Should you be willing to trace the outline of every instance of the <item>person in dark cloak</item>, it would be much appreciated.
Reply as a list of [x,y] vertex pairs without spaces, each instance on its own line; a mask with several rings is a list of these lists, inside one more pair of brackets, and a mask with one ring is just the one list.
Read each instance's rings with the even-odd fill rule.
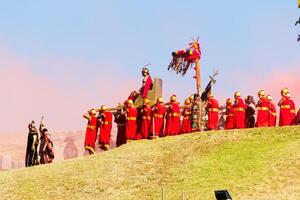
[[34,166],[39,164],[38,159],[38,151],[39,139],[37,129],[36,129],[34,121],[32,121],[28,126],[29,131],[28,135],[26,151],[25,160],[25,166],[28,167]]

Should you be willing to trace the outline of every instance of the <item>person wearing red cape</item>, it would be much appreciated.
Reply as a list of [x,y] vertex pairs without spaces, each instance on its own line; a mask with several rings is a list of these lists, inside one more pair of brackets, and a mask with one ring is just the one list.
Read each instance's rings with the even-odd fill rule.
[[186,99],[185,101],[185,105],[182,112],[182,117],[183,117],[182,121],[181,132],[182,134],[187,133],[191,133],[192,131],[191,114],[192,114],[191,109],[192,109],[190,99]]
[[267,95],[267,98],[269,102],[269,115],[268,126],[271,127],[275,127],[276,125],[277,116],[276,113],[276,109],[275,105],[272,101],[272,97],[269,95]]
[[219,108],[219,104],[218,102],[210,92],[208,95],[208,99],[206,107],[206,109],[208,113],[208,118],[207,129],[210,130],[217,130],[218,126]]
[[146,139],[150,137],[150,132],[151,132],[150,128],[153,126],[151,126],[152,118],[152,110],[150,105],[149,104],[149,99],[145,98],[143,100],[143,104],[142,108],[140,112],[141,112],[142,121],[141,122],[141,132],[137,137],[137,139]]
[[89,153],[90,154],[95,154],[95,145],[97,134],[97,128],[98,130],[97,123],[98,125],[96,114],[96,110],[94,109],[92,109],[87,112],[89,113],[82,116],[89,121],[88,122],[86,129],[86,133],[85,138],[84,147]]
[[142,67],[142,72],[143,80],[142,87],[140,89],[140,94],[142,97],[143,98],[147,98],[149,90],[152,90],[153,86],[153,82],[149,72],[149,69],[144,67],[143,69]]
[[279,126],[287,126],[291,125],[291,116],[290,112],[291,108],[290,103],[290,99],[288,97],[288,93],[289,93],[287,88],[283,88],[281,91],[281,97],[282,97],[278,104],[279,108],[280,106],[279,122]]
[[174,135],[178,135],[180,131],[180,109],[179,104],[180,103],[176,102],[176,95],[172,95],[170,98],[169,107],[168,105],[167,113],[166,126],[165,131],[165,135],[169,136]]
[[100,132],[99,135],[99,148],[105,151],[109,150],[110,146],[110,140],[112,125],[112,113],[108,111],[108,108],[104,105],[102,105],[100,109],[100,112],[98,117],[99,123]]
[[125,110],[126,116],[126,136],[127,140],[134,140],[136,139],[137,123],[137,109],[134,107],[133,102],[130,98],[126,103],[127,105],[126,112]]
[[233,129],[234,127],[234,120],[235,110],[233,106],[233,102],[229,97],[226,101],[226,121],[225,128],[226,130]]
[[291,99],[290,94],[291,93],[287,93],[287,97],[288,97],[290,104],[289,102],[290,106],[290,121],[291,119],[290,125],[295,125],[296,123],[296,113],[295,102]]
[[234,97],[235,98],[233,108],[234,106],[235,111],[234,120],[234,128],[236,129],[240,129],[245,128],[245,110],[246,106],[241,96],[240,92],[236,91],[238,92],[235,92]]
[[256,106],[258,110],[257,118],[256,127],[268,127],[269,123],[269,101],[266,97],[265,95],[265,91],[264,90],[260,90],[258,93],[259,100],[258,101],[256,105]]
[[[159,97],[157,100],[157,101],[153,108],[153,118],[154,130],[154,134],[155,136],[164,137],[164,121],[166,110],[166,106],[164,105],[162,97]],[[151,131],[153,131],[153,127],[152,126]]]

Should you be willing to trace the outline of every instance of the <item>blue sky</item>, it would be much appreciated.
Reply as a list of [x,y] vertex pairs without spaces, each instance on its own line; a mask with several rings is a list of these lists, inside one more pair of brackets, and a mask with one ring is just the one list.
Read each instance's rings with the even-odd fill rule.
[[[300,28],[293,25],[300,16],[300,11],[297,7],[297,1],[262,0],[242,0],[212,1],[203,0],[185,1],[100,1],[93,0],[85,1],[43,1],[31,0],[23,1],[13,0],[0,2],[0,42],[1,48],[8,52],[14,59],[18,60],[35,76],[46,79],[51,84],[67,92],[73,91],[72,95],[80,95],[82,99],[78,102],[80,108],[94,106],[104,103],[111,106],[124,99],[114,99],[125,97],[134,86],[139,87],[141,66],[148,63],[152,64],[150,69],[152,76],[162,78],[164,82],[163,86],[165,99],[173,93],[177,94],[181,100],[195,91],[195,84],[192,69],[185,77],[181,77],[167,70],[172,51],[186,46],[192,38],[200,37],[202,56],[201,64],[202,68],[203,86],[207,83],[209,74],[216,68],[220,71],[217,84],[214,89],[215,96],[222,102],[236,90],[241,90],[242,94],[252,94],[262,88],[270,89],[270,92],[280,91],[280,85],[272,89],[274,79],[278,79],[278,83],[283,83],[283,87],[290,87],[294,92],[299,91],[297,80],[284,82],[286,78],[280,82],[280,74],[284,73],[285,78],[296,74],[300,71],[299,45],[296,41]],[[58,129],[71,128],[71,124],[67,126],[52,124]],[[101,94],[107,88],[113,92]],[[11,65],[0,65],[1,70]],[[124,91],[121,96],[116,95],[120,90]],[[294,94],[295,98],[299,98],[299,94]],[[17,107],[12,104],[8,107]],[[38,113],[44,112],[37,109]],[[126,86],[128,82],[128,92]]]

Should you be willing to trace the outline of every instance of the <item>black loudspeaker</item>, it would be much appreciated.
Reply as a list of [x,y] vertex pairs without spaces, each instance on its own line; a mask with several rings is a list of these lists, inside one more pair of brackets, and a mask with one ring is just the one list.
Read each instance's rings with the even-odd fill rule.
[[228,191],[226,190],[218,190],[220,191],[215,191],[215,194],[216,200],[232,200],[232,199]]

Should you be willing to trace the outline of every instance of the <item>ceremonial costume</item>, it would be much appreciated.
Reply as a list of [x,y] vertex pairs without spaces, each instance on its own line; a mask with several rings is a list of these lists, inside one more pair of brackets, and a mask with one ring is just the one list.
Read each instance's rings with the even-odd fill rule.
[[182,119],[183,117],[182,122],[181,131],[182,135],[184,133],[191,133],[192,131],[192,124],[191,120],[192,114],[192,109],[191,104],[189,99],[188,98],[185,102],[185,106],[182,112]]
[[149,90],[152,90],[153,84],[153,82],[151,76],[149,74],[149,70],[147,68],[143,68],[142,70],[143,80],[142,86],[140,90],[140,95],[141,93],[142,98],[147,98],[147,97]]
[[297,113],[296,121],[296,125],[300,125],[300,108]]
[[98,122],[97,121],[96,112],[95,110],[91,110],[88,115],[84,115],[84,118],[88,119],[88,122],[86,130],[85,140],[84,145],[85,149],[89,151],[90,154],[94,154],[95,152],[95,143],[97,135],[97,131],[98,127],[97,126]]
[[126,126],[125,128],[126,124],[126,117],[124,113],[123,114],[121,110],[118,110],[116,114],[115,115],[115,119],[114,121],[117,125],[117,133],[116,146],[118,147],[124,144],[126,144]]
[[28,167],[29,167],[40,164],[39,163],[38,160],[38,149],[37,149],[39,142],[37,129],[36,128],[33,121],[28,125],[28,127],[29,131],[27,141],[26,153],[25,158],[25,166]]
[[133,106],[133,102],[130,100],[127,101],[128,107],[126,110],[126,136],[127,140],[134,140],[136,139],[137,123],[136,118],[137,120],[137,109]]
[[[153,109],[153,113],[154,127],[154,132],[155,136],[163,137],[164,135],[164,119],[166,111],[166,108],[164,104],[163,103],[161,98],[159,98],[157,103],[156,104]],[[151,128],[151,131],[153,131],[153,128]]]
[[210,130],[217,130],[218,126],[219,108],[219,104],[217,100],[211,95],[210,94],[208,100],[207,104],[206,109],[208,113],[208,118],[207,129]]
[[166,131],[166,135],[170,136],[171,135],[175,135],[179,134],[180,130],[180,109],[179,105],[176,101],[176,96],[174,95],[172,95],[170,99],[170,103],[167,112],[166,126],[165,131]]
[[268,95],[267,98],[269,101],[269,125],[268,123],[269,127],[275,127],[276,125],[276,121],[277,117],[276,112],[276,108],[273,102],[272,103],[272,99],[270,95]]
[[265,94],[263,90],[260,90],[258,94],[259,98],[260,98],[256,106],[258,110],[256,126],[259,127],[268,127],[269,123],[269,102],[267,98],[266,99]]
[[144,101],[144,104],[141,111],[142,119],[141,133],[142,139],[145,139],[150,137],[150,134],[151,130],[150,130],[152,122],[152,110],[150,106],[149,105],[149,100],[145,98],[143,101]]
[[231,99],[227,99],[226,104],[227,104],[226,107],[226,123],[225,128],[226,130],[231,129],[235,128],[234,127],[234,121],[235,109],[232,104],[232,100]]
[[281,92],[282,98],[279,102],[278,104],[280,108],[279,122],[279,126],[289,126],[291,123],[291,116],[290,112],[291,108],[290,105],[290,101],[288,97],[287,96],[288,91],[285,87]]
[[240,96],[240,94],[241,93],[237,92],[235,94],[235,102],[233,108],[234,106],[235,111],[234,120],[234,124],[236,129],[240,129],[245,128],[245,110],[246,106],[243,100]]
[[40,143],[39,152],[40,160],[40,164],[52,163],[52,162],[55,157],[53,149],[53,143],[51,139],[47,129],[45,128],[43,124],[41,124],[40,127]]
[[294,101],[289,97],[290,104],[289,102],[290,106],[290,118],[291,122],[290,125],[295,125],[296,123],[296,110]]
[[107,110],[106,106],[101,106],[101,112],[99,116],[100,131],[99,138],[99,147],[103,150],[108,150],[110,145],[110,140],[112,125],[112,113],[108,111]]

